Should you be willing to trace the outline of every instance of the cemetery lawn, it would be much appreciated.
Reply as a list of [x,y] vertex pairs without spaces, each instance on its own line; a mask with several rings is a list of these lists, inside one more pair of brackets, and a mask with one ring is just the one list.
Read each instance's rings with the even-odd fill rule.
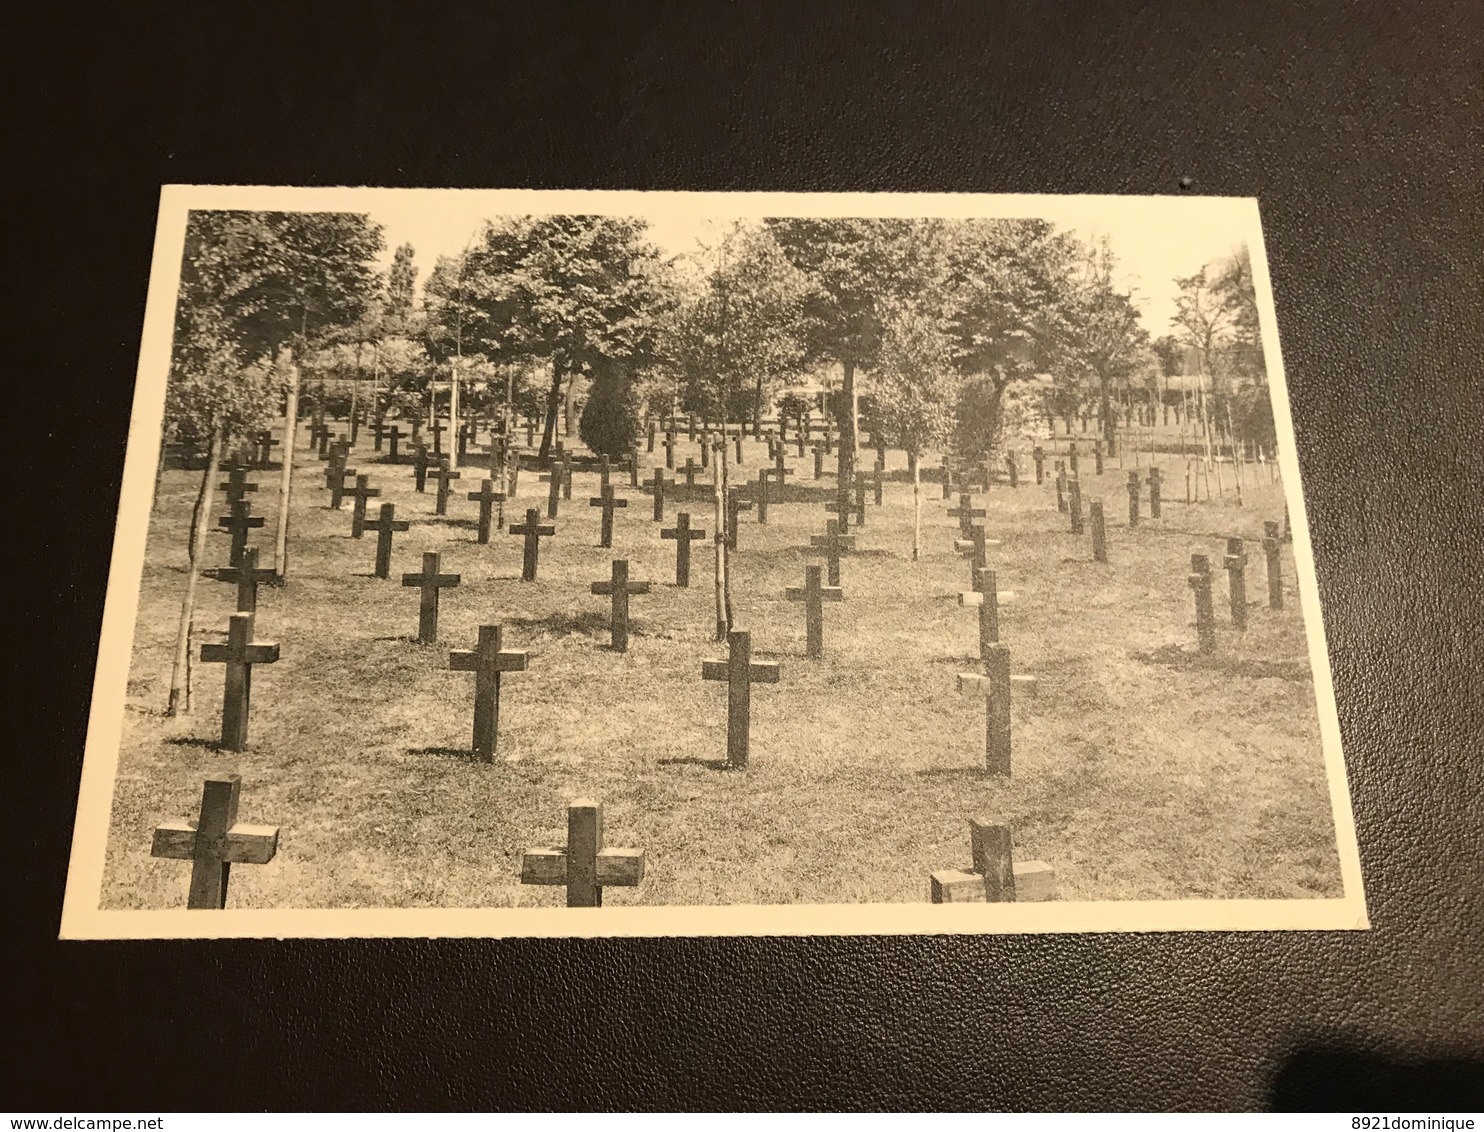
[[[643,885],[605,891],[608,905],[926,902],[930,871],[969,867],[968,818],[1012,826],[1017,859],[1050,862],[1063,900],[1335,897],[1342,889],[1291,546],[1282,548],[1286,610],[1269,611],[1261,545],[1248,541],[1249,629],[1229,627],[1222,537],[1262,538],[1262,520],[1283,518],[1282,488],[1256,467],[1239,510],[1228,482],[1225,498],[1186,506],[1183,461],[1165,460],[1165,517],[1127,529],[1126,470],[1114,459],[1100,478],[1083,455],[1084,501],[1106,501],[1110,565],[1093,563],[1089,535],[1070,535],[1050,483],[1035,487],[1026,455],[1021,487],[982,494],[1000,589],[1015,592],[999,613],[1014,672],[1038,676],[1039,694],[1015,697],[1013,777],[984,776],[984,701],[956,694],[956,673],[978,670],[976,612],[956,603],[970,577],[937,483],[924,483],[924,558],[911,562],[912,496],[901,453],[891,452],[885,506],[870,506],[857,551],[841,563],[846,602],[825,606],[825,658],[806,660],[803,606],[783,601],[784,586],[802,585],[809,534],[823,532],[825,491],[804,459],[765,527],[744,513],[733,588],[738,627],[752,630],[754,659],[780,662],[782,683],[754,686],[750,768],[725,770],[725,684],[701,681],[701,661],[726,655],[714,636],[711,542],[695,543],[691,589],[674,587],[675,543],[660,540],[648,493],[613,475],[629,506],[617,514],[613,551],[598,548],[597,474],[581,469],[540,556],[540,581],[520,583],[521,541],[500,530],[479,547],[469,501],[481,473],[466,466],[444,520],[433,516],[434,493],[415,494],[410,467],[380,463],[365,433],[350,461],[391,501],[413,529],[395,537],[391,580],[370,577],[376,538],[350,539],[350,503],[330,511],[320,465],[301,438],[296,464],[287,585],[260,590],[256,637],[280,642],[281,661],[254,670],[250,750],[218,751],[223,667],[196,663],[194,713],[163,717],[185,571],[187,530],[200,472],[167,469],[157,494],[143,579],[101,903],[108,908],[183,908],[189,866],[150,858],[151,830],[162,821],[196,817],[203,776],[225,770],[243,776],[240,821],[281,825],[280,851],[270,864],[233,870],[231,907],[476,907],[562,904],[563,890],[519,884],[521,851],[565,841],[565,805],[581,795],[604,802],[607,845],[648,851]],[[505,625],[504,647],[529,650],[529,671],[505,676],[496,762],[470,757],[473,675],[448,670],[448,650],[472,648],[481,622]],[[608,599],[588,593],[616,557],[630,558],[630,578],[654,582],[650,595],[633,597],[630,652],[608,649]],[[398,583],[433,549],[463,585],[443,592],[438,646],[416,644],[418,592]],[[1219,646],[1209,658],[1197,653],[1187,561],[1195,549],[1212,556]],[[195,643],[224,639],[236,587],[202,579]],[[254,510],[270,519],[252,540],[270,562],[278,471],[258,471]],[[689,503],[671,497],[664,526],[682,509],[713,534],[710,488]],[[527,470],[506,522],[545,502],[545,490]],[[749,439],[742,471],[755,481],[765,450]],[[211,535],[206,564],[225,564],[226,535]],[[645,477],[664,459],[660,449],[642,458]]]

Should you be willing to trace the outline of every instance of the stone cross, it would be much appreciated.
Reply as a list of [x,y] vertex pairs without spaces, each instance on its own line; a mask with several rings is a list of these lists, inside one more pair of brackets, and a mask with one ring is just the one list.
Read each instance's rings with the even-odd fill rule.
[[666,480],[665,469],[654,467],[652,482],[653,508],[653,521],[663,521],[664,517]]
[[1188,582],[1194,592],[1197,631],[1200,651],[1208,654],[1214,651],[1216,642],[1212,590],[1212,581],[1208,555],[1193,552],[1190,559],[1190,572]]
[[1129,527],[1138,527],[1140,513],[1140,483],[1138,470],[1129,470],[1127,483]]
[[958,507],[949,509],[947,515],[958,518],[961,536],[965,538],[969,537],[973,519],[987,517],[986,509],[972,507],[972,495],[965,493],[959,495],[959,502]]
[[237,774],[220,774],[205,778],[198,820],[166,822],[154,828],[151,857],[192,861],[192,869],[187,900],[187,909],[225,909],[231,864],[266,864],[276,856],[280,827],[240,823],[237,819],[241,780]]
[[563,448],[560,451],[562,494],[563,501],[568,501],[572,500],[572,454],[570,450]]
[[750,632],[735,629],[728,632],[728,659],[703,661],[702,676],[704,680],[725,681],[728,686],[727,752],[729,766],[740,769],[747,766],[749,754],[750,724],[750,692],[752,683],[779,683],[781,678],[779,664],[769,662],[752,663]]
[[1068,505],[1066,497],[1067,483],[1067,476],[1064,462],[1059,460],[1056,463],[1056,476],[1055,483],[1058,511],[1065,514],[1068,510]]
[[1014,862],[1010,827],[970,820],[971,866],[969,871],[943,870],[930,874],[930,899],[933,904],[973,902],[1035,902],[1056,900],[1055,870],[1047,863],[1037,860],[1020,863]]
[[1079,478],[1074,474],[1068,482],[1068,504],[1071,534],[1082,535],[1084,527],[1083,518],[1082,497]]
[[451,481],[461,478],[462,473],[451,469],[448,457],[444,456],[440,459],[436,468],[428,474],[437,479],[438,483],[435,506],[435,514],[441,516],[447,514],[447,507],[450,491]]
[[806,614],[806,655],[812,659],[823,656],[824,602],[843,602],[843,590],[836,585],[824,586],[821,581],[822,567],[810,564],[805,566],[805,585],[801,587],[786,587],[785,598],[791,602],[803,602]]
[[273,664],[279,660],[279,645],[275,642],[255,642],[253,638],[255,614],[251,613],[233,613],[230,618],[227,642],[223,643],[206,643],[201,646],[200,658],[203,663],[223,663],[225,667],[225,687],[223,703],[221,745],[225,749],[239,751],[247,749],[252,667],[256,664]]
[[476,675],[473,726],[473,752],[485,762],[493,762],[497,744],[502,673],[527,670],[528,654],[522,650],[501,650],[502,627],[498,625],[484,625],[479,628],[477,646],[472,650],[455,650],[450,653],[450,671],[473,671]]
[[677,541],[676,574],[676,585],[680,587],[689,587],[690,574],[691,542],[705,538],[705,530],[690,527],[690,514],[683,511],[678,513],[675,528],[662,528],[661,539]]
[[387,431],[388,449],[388,458],[390,462],[395,463],[399,462],[400,456],[399,450],[400,440],[405,434],[398,423],[394,422]]
[[1270,609],[1281,611],[1284,607],[1281,568],[1281,547],[1280,526],[1277,521],[1264,521],[1265,536],[1262,542],[1266,557],[1267,584]]
[[540,524],[538,510],[530,507],[526,512],[525,522],[521,525],[511,525],[508,529],[509,535],[524,537],[523,556],[522,581],[529,582],[536,582],[539,558],[540,540],[542,536],[552,536],[556,533],[554,526]]
[[823,477],[823,467],[824,449],[822,443],[814,443],[811,447],[813,458],[813,479],[817,481]]
[[1247,558],[1242,540],[1239,536],[1226,539],[1226,552],[1223,563],[1228,575],[1230,609],[1232,625],[1239,630],[1245,630],[1247,626],[1247,606],[1245,576],[1245,569]]
[[696,474],[700,470],[695,465],[692,457],[687,456],[682,471],[686,484],[687,498],[690,498],[693,492]]
[[388,429],[384,419],[378,417],[373,423],[370,430],[373,436],[373,450],[379,452],[383,450],[384,442]]
[[589,506],[602,508],[600,531],[600,547],[611,548],[613,533],[614,509],[619,508],[626,508],[628,504],[627,499],[616,496],[612,485],[605,482],[602,486],[600,496],[589,499]]
[[1161,469],[1157,466],[1150,466],[1148,473],[1148,480],[1149,514],[1152,519],[1159,519],[1161,515],[1161,506],[1162,476]]
[[420,573],[403,573],[401,583],[405,587],[416,587],[420,589],[420,600],[418,642],[424,644],[436,643],[437,633],[440,589],[456,587],[462,582],[459,574],[440,574],[441,558],[439,552],[424,552],[422,557],[423,565]]
[[988,568],[977,568],[974,573],[974,590],[959,593],[959,604],[963,607],[977,607],[979,612],[979,648],[981,660],[987,660],[991,646],[999,643],[999,603],[1014,601],[1014,591],[998,591],[995,570]]
[[629,625],[629,596],[648,594],[650,590],[650,582],[629,582],[629,562],[623,559],[612,560],[610,582],[591,582],[591,592],[596,595],[611,595],[611,648],[617,652],[626,652],[628,647]]
[[547,519],[553,519],[558,516],[562,476],[561,472],[557,466],[553,464],[548,472],[538,474],[538,481],[549,484],[546,512]]
[[843,533],[837,519],[829,519],[826,524],[826,533],[822,535],[812,535],[810,539],[811,547],[824,550],[828,571],[827,578],[829,586],[840,586],[840,560],[842,552],[855,550],[855,536]]
[[250,515],[250,504],[244,499],[234,504],[229,515],[219,517],[218,526],[231,534],[231,546],[229,556],[229,564],[234,567],[240,565],[246,548],[249,530],[263,527],[266,521],[264,517]]
[[769,469],[764,468],[759,471],[758,486],[756,497],[757,512],[759,525],[767,525],[767,521],[769,497]]
[[389,579],[393,532],[407,531],[410,527],[408,520],[395,520],[395,505],[391,503],[383,503],[380,507],[378,522],[364,522],[364,530],[375,530],[378,536],[375,557],[374,576],[381,579]]
[[340,465],[336,475],[329,484],[331,495],[330,507],[338,511],[342,508],[343,498],[350,492],[346,485],[347,478],[354,480],[358,474],[357,469]]
[[380,496],[380,489],[369,487],[369,475],[359,473],[355,478],[355,488],[345,491],[353,500],[351,535],[352,539],[361,539],[365,530],[367,501]]
[[1011,693],[1014,686],[1033,694],[1037,688],[1036,678],[1028,676],[1011,675],[1009,650],[1007,645],[996,643],[988,646],[984,662],[984,673],[959,673],[958,686],[960,693],[977,695],[986,699],[986,734],[985,743],[986,769],[989,774],[1009,776],[1011,772]]
[[256,608],[257,590],[260,584],[271,584],[277,580],[276,570],[258,567],[259,553],[258,548],[249,548],[244,551],[242,562],[239,566],[220,568],[214,572],[216,580],[237,583],[237,612],[254,613]]
[[827,500],[824,504],[825,510],[834,514],[842,531],[849,529],[851,517],[855,512],[856,508],[852,499],[851,486],[848,480],[843,479],[837,482],[834,499]]
[[1108,560],[1104,511],[1102,500],[1089,502],[1089,516],[1092,536],[1094,561],[1106,564]]
[[[466,498],[479,504],[477,539],[478,544],[488,544],[494,516],[493,505],[497,503],[503,504],[506,497],[506,493],[494,490],[494,481],[488,478],[481,480],[481,490],[466,492]],[[503,523],[503,505],[500,514],[500,522]]]
[[569,806],[567,842],[564,846],[528,849],[522,856],[521,883],[526,884],[566,886],[566,907],[602,907],[602,889],[606,886],[638,886],[644,875],[644,851],[637,849],[604,849],[603,844],[603,813],[601,803],[580,798]]
[[1044,452],[1041,446],[1038,445],[1033,447],[1032,454],[1035,471],[1035,483],[1040,486],[1044,481]]
[[674,457],[674,453],[676,445],[676,434],[673,426],[666,429],[663,445],[666,455],[665,464],[666,470],[674,470],[675,464]]

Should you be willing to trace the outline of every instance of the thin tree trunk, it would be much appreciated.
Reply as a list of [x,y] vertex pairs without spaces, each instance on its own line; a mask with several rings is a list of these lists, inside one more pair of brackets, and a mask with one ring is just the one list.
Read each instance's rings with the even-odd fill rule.
[[920,463],[916,452],[909,452],[908,457],[913,486],[914,514],[912,557],[914,562],[919,560],[921,548],[921,496]]
[[724,452],[714,453],[716,457],[713,463],[715,526],[715,587],[716,640],[726,640],[728,629],[727,602],[727,532],[726,479],[723,468]]
[[855,363],[851,361],[842,362],[843,376],[841,395],[845,403],[845,411],[841,414],[837,405],[835,415],[840,427],[840,448],[838,456],[838,483],[843,484],[852,484],[856,455],[856,404]]
[[1110,381],[1106,375],[1099,373],[1100,412],[1105,446],[1109,457],[1116,455],[1116,422],[1113,414]]
[[193,511],[189,543],[187,579],[178,627],[166,715],[173,717],[191,712],[191,643],[196,592],[200,561],[204,554],[209,510],[219,469],[223,443],[222,430],[219,425],[214,427],[206,467]]
[[458,365],[457,358],[451,365],[450,380],[450,411],[449,442],[447,453],[450,469],[457,470],[458,466],[460,391]]
[[558,408],[560,403],[563,380],[563,367],[554,360],[552,364],[553,375],[547,398],[547,408],[541,444],[538,455],[543,460],[549,457],[553,445]]
[[277,519],[274,562],[276,575],[280,584],[287,575],[287,547],[291,486],[297,431],[297,419],[300,385],[300,369],[292,349],[286,346],[279,356],[285,359],[289,372],[289,387],[286,402],[286,417],[281,445],[281,470],[279,507]]

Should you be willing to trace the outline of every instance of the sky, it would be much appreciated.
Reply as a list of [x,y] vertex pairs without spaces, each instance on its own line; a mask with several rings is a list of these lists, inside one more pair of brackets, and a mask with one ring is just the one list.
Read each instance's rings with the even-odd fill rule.
[[[1234,252],[1254,229],[1252,202],[1236,198],[1156,197],[991,197],[891,194],[892,215],[965,214],[1000,216],[1041,216],[1089,241],[1107,235],[1117,259],[1120,286],[1132,291],[1148,332],[1155,337],[1168,333],[1178,291],[1174,281]],[[689,253],[721,232],[733,216],[789,214],[775,207],[781,194],[701,194],[655,193],[593,194],[496,194],[473,190],[381,190],[414,195],[374,201],[365,211],[384,225],[387,246],[383,261],[390,262],[392,249],[404,242],[412,243],[421,282],[440,256],[461,253],[487,217],[528,212],[610,212],[646,216],[652,240],[667,254]],[[868,214],[883,198],[857,194],[834,194],[817,198],[788,193],[791,214]],[[814,199],[830,201],[832,212],[811,213],[807,206]],[[841,201],[849,202],[845,213],[832,210]]]

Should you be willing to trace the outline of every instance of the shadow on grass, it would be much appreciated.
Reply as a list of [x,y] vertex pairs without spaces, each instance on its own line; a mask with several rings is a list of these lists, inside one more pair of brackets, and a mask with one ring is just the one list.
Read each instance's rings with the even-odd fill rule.
[[611,631],[609,614],[585,611],[577,613],[560,612],[537,618],[510,617],[505,619],[505,625],[529,629],[538,629],[555,636],[607,634]]
[[485,760],[471,749],[434,746],[428,747],[407,749],[406,754],[410,757],[430,757],[481,765],[488,765]]
[[193,747],[214,750],[222,750],[219,739],[193,736],[178,736],[166,738],[164,742],[171,745]]
[[1196,670],[1219,672],[1234,676],[1252,678],[1273,678],[1299,682],[1312,681],[1312,672],[1306,660],[1282,660],[1237,656],[1219,651],[1212,654],[1203,654],[1195,649],[1175,643],[1150,650],[1130,654],[1132,658],[1145,664],[1163,666],[1183,671]]
[[732,769],[731,764],[725,759],[709,759],[696,756],[677,756],[657,760],[657,765],[662,766],[692,765],[714,770],[724,771]]
[[[414,645],[421,644],[415,635],[407,634],[401,635],[396,635],[378,636],[371,639],[376,642],[393,642]],[[428,647],[433,648],[439,647],[436,642]]]
[[448,527],[475,531],[478,527],[478,519],[450,518],[443,516],[434,516],[432,521]]
[[975,779],[1004,779],[1006,776],[992,774],[984,767],[965,766],[961,767],[941,767],[923,768],[916,771],[916,775],[922,777],[933,777]]

